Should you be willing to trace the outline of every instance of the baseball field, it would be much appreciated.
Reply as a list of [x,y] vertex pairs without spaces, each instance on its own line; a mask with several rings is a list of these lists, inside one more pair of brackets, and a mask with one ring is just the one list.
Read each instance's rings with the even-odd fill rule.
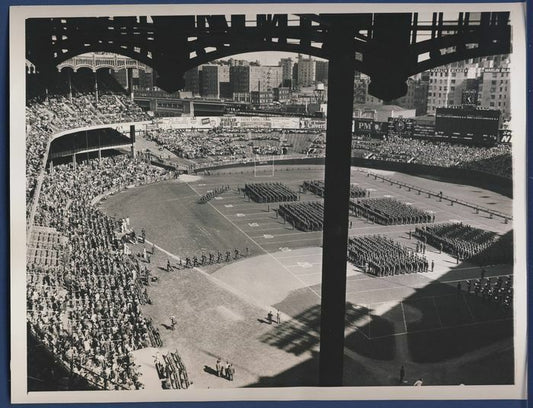
[[[147,244],[134,244],[133,252],[156,248],[149,262],[144,264],[156,279],[147,289],[153,304],[145,305],[143,311],[160,330],[165,349],[179,351],[195,388],[207,388],[317,385],[321,289],[322,231],[301,232],[277,215],[278,203],[263,204],[250,201],[241,191],[245,183],[279,181],[300,194],[301,201],[322,199],[299,189],[304,180],[323,179],[324,166],[276,166],[274,172],[257,170],[252,167],[227,169],[201,176],[183,175],[179,179],[128,189],[103,201],[100,206],[107,214],[121,218],[128,217],[135,231],[146,230]],[[424,256],[435,265],[432,272],[380,277],[367,274],[351,264],[347,264],[347,292],[344,385],[411,385],[420,377],[428,385],[477,384],[510,384],[514,382],[513,329],[513,311],[457,289],[457,284],[480,277],[480,267],[466,262],[458,262],[455,258],[428,245]],[[372,197],[391,197],[435,214],[435,222],[461,221],[472,226],[502,234],[512,230],[512,223],[474,211],[470,208],[411,191],[367,175],[365,169],[352,168],[352,182],[369,191]],[[475,187],[395,173],[372,170],[392,179],[512,215],[512,199]],[[415,249],[417,241],[409,235],[414,225],[382,226],[352,215],[349,236],[378,234],[388,236],[404,246]],[[157,380],[151,377],[155,348],[136,353],[147,386],[158,386]],[[183,268],[185,258],[224,254],[228,251],[231,259],[203,266]],[[233,381],[218,377],[214,368],[217,358],[231,362],[237,370]],[[485,266],[486,277],[506,277],[513,274],[512,264]],[[230,189],[204,204],[198,204],[198,197],[225,184]],[[280,323],[266,319],[269,312],[280,315]],[[178,318],[175,330],[170,329],[170,316]],[[406,377],[400,383],[399,370],[403,364]],[[174,268],[167,270],[168,261]]]

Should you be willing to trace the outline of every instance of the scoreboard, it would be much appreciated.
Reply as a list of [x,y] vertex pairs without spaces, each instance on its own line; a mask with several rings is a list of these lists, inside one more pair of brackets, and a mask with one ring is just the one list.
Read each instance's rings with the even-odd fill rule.
[[386,123],[378,122],[368,118],[354,118],[353,122],[353,126],[352,130],[355,135],[360,136],[364,136],[376,138],[380,138],[387,133]]
[[463,143],[479,145],[493,145],[499,140],[499,126],[501,114],[499,110],[489,109],[472,109],[460,107],[452,107],[450,108],[437,108],[436,112],[435,129],[435,135],[439,138],[454,143]]

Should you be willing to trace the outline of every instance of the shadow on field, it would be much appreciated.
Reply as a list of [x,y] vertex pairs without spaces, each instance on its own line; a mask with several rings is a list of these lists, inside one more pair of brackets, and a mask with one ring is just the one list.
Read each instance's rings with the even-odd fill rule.
[[[261,336],[260,341],[298,356],[313,349],[318,346],[320,334],[320,305],[315,305],[296,315],[289,321],[274,325],[273,329]],[[369,313],[369,309],[361,306],[356,306],[348,302],[346,308],[345,325],[352,327],[357,326]],[[392,329],[387,322],[378,316],[374,316],[375,324],[380,327],[383,333],[393,333]],[[361,342],[354,342],[356,349],[362,351],[367,350],[368,354],[368,347]],[[262,323],[269,323],[259,319]]]
[[[382,361],[394,359],[395,349],[401,346],[407,353],[406,360],[417,364],[442,364],[442,370],[435,370],[435,384],[465,383],[472,384],[512,384],[514,380],[513,319],[513,310],[472,292],[468,294],[465,279],[476,280],[481,275],[473,274],[471,268],[460,263],[450,270],[441,280],[453,281],[447,283],[434,281],[414,293],[381,315],[379,320],[369,310],[366,324],[346,337],[345,346],[359,355]],[[502,240],[497,241],[495,249],[501,249],[503,243],[507,245],[511,242],[505,234]],[[486,281],[495,286],[498,277],[493,277]],[[489,250],[485,261],[494,259]],[[507,256],[508,248],[500,254]]]

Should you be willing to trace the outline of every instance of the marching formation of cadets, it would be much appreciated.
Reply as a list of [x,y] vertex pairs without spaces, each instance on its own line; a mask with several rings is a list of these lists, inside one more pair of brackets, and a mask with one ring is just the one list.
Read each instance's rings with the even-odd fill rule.
[[227,262],[230,262],[249,255],[249,249],[247,246],[243,252],[236,248],[232,250],[228,250],[224,252],[219,251],[215,252],[203,253],[199,256],[185,257],[184,259],[180,258],[178,264],[174,265],[173,266],[168,258],[166,268],[167,272],[171,271],[175,268],[179,269],[190,268]]
[[296,228],[303,231],[321,231],[323,228],[323,217],[324,207],[323,202],[313,201],[302,202],[287,204],[280,204],[276,214],[280,216],[287,222],[288,222]]
[[379,277],[409,273],[427,272],[429,267],[427,259],[423,256],[418,255],[389,238],[376,235],[349,238],[348,247],[348,260],[356,265],[361,266],[365,272]]
[[385,225],[408,224],[413,224],[434,222],[435,218],[435,214],[430,214],[411,205],[408,205],[392,198],[385,197],[383,198],[369,198],[354,200],[350,200],[350,211],[357,217],[361,216],[366,218],[375,223]]
[[175,352],[171,352],[163,355],[161,360],[157,354],[155,357],[155,366],[163,389],[188,389],[191,383],[190,383],[186,369],[177,351]]
[[214,190],[210,191],[203,195],[199,198],[198,203],[203,204],[204,204],[208,202],[217,196],[222,194],[230,189],[230,185],[225,185],[215,188]]
[[446,223],[427,226],[417,227],[415,230],[415,236],[433,246],[441,251],[451,254],[456,257],[457,261],[469,259],[490,247],[495,241],[497,234],[493,232],[480,229],[461,223]]
[[143,387],[133,361],[132,351],[147,347],[159,347],[161,343],[159,334],[150,320],[143,316],[140,306],[149,301],[146,291],[141,289],[140,272],[133,255],[125,253],[127,234],[120,231],[129,226],[127,221],[120,222],[106,215],[91,205],[91,200],[109,189],[120,188],[169,177],[166,171],[126,156],[120,156],[78,164],[74,172],[71,164],[55,166],[53,170],[45,173],[35,218],[35,225],[57,231],[65,240],[61,251],[65,258],[59,266],[27,264],[28,280],[27,289],[28,324],[37,337],[62,363],[100,389],[138,389]]
[[[308,191],[321,197],[324,197],[324,193],[325,187],[324,181],[320,180],[307,180],[309,181],[304,181],[302,187],[304,191]],[[350,189],[350,198],[361,198],[369,196],[370,192],[354,184],[351,184]]]
[[457,285],[458,292],[464,290],[469,294],[474,294],[481,297],[482,299],[508,308],[512,308],[513,298],[513,281],[512,276],[487,278],[484,277],[484,271],[482,271],[482,277],[477,279],[465,281],[463,285],[460,281]]
[[290,188],[283,184],[278,182],[270,182],[268,183],[258,183],[246,184],[243,191],[245,195],[249,197],[252,201],[260,203],[285,202],[294,201],[298,201],[298,194],[290,189]]

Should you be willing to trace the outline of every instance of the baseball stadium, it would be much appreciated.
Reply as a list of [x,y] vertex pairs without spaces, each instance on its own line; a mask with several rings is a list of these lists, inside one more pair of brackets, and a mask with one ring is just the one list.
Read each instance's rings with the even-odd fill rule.
[[[179,116],[155,114],[133,95],[131,78],[123,85],[110,68],[67,67],[45,77],[28,63],[26,79],[26,166],[28,390],[168,390],[220,388],[318,386],[323,288],[323,241],[326,188],[326,118],[313,114],[264,113],[260,108],[238,113],[217,101],[178,98],[190,111]],[[416,120],[394,115],[396,106],[384,120],[353,118],[349,201],[342,384],[346,386],[475,385],[514,384],[513,235],[511,142],[501,138],[501,118],[492,133],[494,109],[476,110],[473,136],[447,136],[446,129],[464,125],[439,112],[430,139],[421,137]],[[130,76],[137,67],[122,69]]]

